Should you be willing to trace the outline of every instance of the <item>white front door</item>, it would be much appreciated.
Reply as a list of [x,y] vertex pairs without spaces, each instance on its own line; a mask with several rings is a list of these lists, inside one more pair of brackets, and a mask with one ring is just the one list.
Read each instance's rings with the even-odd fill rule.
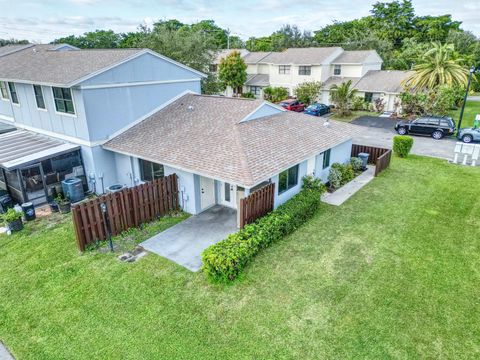
[[221,198],[221,204],[232,208],[236,208],[236,185],[231,184],[226,182],[220,182],[220,186],[221,186],[220,190]]
[[200,188],[201,210],[203,210],[210,207],[215,204],[215,191],[214,180],[206,177],[200,176]]

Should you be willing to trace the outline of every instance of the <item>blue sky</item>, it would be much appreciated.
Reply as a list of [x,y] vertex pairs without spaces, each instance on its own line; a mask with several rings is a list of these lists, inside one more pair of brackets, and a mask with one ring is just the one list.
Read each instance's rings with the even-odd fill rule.
[[[245,39],[251,36],[268,35],[283,24],[297,24],[301,29],[315,30],[335,20],[348,20],[367,15],[374,1],[356,0],[314,1],[299,0],[295,1],[271,0],[256,1],[246,0],[237,1],[173,0],[19,0],[0,0],[0,38],[24,38],[37,42],[47,42],[59,37],[71,34],[79,34],[97,29],[112,29],[119,32],[133,31],[141,23],[151,24],[154,20],[175,18],[183,22],[189,23],[204,19],[214,19],[218,25],[230,29],[232,33]],[[449,13],[457,20],[463,21],[463,27],[480,37],[480,0],[413,0],[417,15],[439,15]]]

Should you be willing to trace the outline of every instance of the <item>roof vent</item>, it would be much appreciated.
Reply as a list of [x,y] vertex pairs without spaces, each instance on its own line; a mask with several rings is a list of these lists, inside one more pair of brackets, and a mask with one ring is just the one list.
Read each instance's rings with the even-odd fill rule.
[[188,111],[193,111],[194,109],[195,108],[191,105],[190,105],[187,107]]
[[36,50],[38,49],[34,48],[31,50],[35,53],[38,51]]

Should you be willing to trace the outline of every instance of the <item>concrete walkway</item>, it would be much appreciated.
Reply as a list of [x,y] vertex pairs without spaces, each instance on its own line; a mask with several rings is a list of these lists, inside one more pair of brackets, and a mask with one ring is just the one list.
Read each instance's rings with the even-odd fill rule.
[[164,257],[194,272],[198,271],[202,267],[201,254],[205,248],[226,238],[228,235],[237,231],[236,210],[217,205],[176,225],[156,235],[140,244],[146,250]]
[[0,360],[14,360],[13,356],[10,353],[3,344],[4,343],[0,342]]
[[374,178],[375,168],[374,166],[368,165],[367,170],[365,171],[353,180],[334,192],[335,193],[324,193],[321,199],[322,201],[331,205],[339,206],[341,205]]

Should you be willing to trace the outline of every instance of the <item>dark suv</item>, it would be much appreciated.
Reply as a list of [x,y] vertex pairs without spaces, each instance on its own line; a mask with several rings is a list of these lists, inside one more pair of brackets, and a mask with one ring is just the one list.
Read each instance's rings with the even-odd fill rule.
[[423,116],[411,121],[400,121],[396,123],[395,130],[401,135],[410,134],[414,134],[431,136],[435,139],[438,140],[448,135],[453,135],[456,127],[455,123],[451,117],[431,116]]

